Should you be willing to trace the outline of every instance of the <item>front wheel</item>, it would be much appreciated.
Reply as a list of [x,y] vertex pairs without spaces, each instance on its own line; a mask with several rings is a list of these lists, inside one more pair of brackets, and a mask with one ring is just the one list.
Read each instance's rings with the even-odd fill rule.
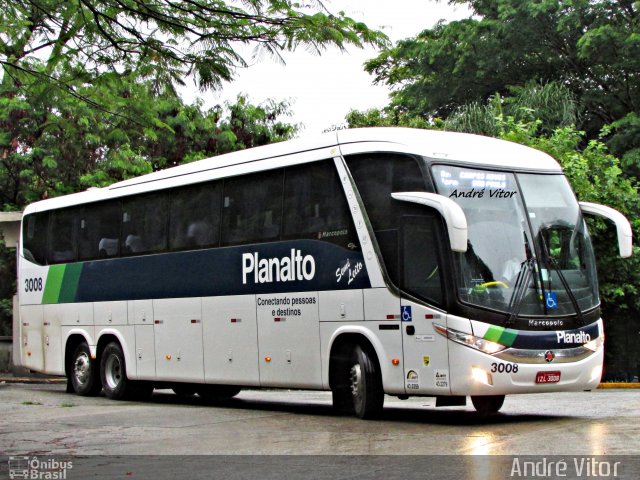
[[77,394],[83,396],[95,396],[99,394],[102,388],[97,361],[91,358],[89,346],[85,342],[81,342],[76,348],[71,359],[70,367],[68,373],[72,389]]
[[347,362],[342,363],[341,370],[338,374],[338,380],[333,390],[334,408],[342,413],[353,412],[358,417],[364,419],[376,418],[383,408],[384,396],[380,375],[374,355],[359,345],[353,345]]
[[116,342],[110,342],[104,349],[101,357],[100,368],[102,387],[105,394],[108,398],[116,400],[133,399],[143,399],[151,395],[153,391],[153,387],[150,383],[132,381],[127,378],[126,373],[126,366],[124,354],[120,345]]
[[488,396],[471,396],[472,403],[474,407],[479,414],[484,417],[490,416],[496,414],[500,410],[503,405],[505,399],[505,395],[492,395]]

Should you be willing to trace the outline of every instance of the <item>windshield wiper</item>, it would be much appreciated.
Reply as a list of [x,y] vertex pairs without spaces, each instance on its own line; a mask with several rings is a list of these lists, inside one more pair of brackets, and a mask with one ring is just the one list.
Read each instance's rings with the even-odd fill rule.
[[585,325],[585,320],[574,293],[570,287],[555,258],[548,256],[547,260],[549,265],[551,265],[557,274],[575,310],[581,325]]
[[508,326],[514,323],[520,310],[523,301],[537,260],[535,256],[531,256],[522,263],[514,287],[515,290],[508,307],[510,312],[509,318],[505,322]]

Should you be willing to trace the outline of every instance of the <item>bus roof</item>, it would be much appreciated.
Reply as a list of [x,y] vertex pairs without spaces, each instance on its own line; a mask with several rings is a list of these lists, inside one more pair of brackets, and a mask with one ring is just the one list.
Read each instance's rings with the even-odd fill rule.
[[[420,155],[439,163],[463,164],[467,166],[482,166],[499,169],[534,171],[548,173],[560,173],[562,168],[551,156],[537,150],[510,142],[477,135],[429,130],[401,128],[365,128],[342,130],[225,154],[170,168],[122,181],[103,188],[92,188],[86,191],[34,203],[25,209],[25,214],[84,203],[88,203],[158,189],[204,181],[209,177],[216,178],[211,172],[229,167],[238,167],[233,174],[248,173],[252,171],[280,167],[293,163],[285,157],[296,153],[307,154],[305,159],[299,159],[300,163],[319,159],[316,155],[321,154],[325,158],[358,153],[390,151]],[[253,168],[248,168],[248,164],[253,164]]]

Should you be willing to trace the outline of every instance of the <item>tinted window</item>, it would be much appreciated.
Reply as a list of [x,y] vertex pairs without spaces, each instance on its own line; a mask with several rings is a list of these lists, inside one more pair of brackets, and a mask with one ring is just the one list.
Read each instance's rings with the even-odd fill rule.
[[163,193],[152,194],[125,199],[123,203],[121,249],[123,255],[151,253],[164,251],[167,247],[167,218],[166,211],[167,196]]
[[325,161],[316,163],[287,168],[285,175],[284,213],[283,238],[313,238],[333,242],[345,246],[353,246],[357,244],[357,236],[352,224],[351,216],[338,175],[332,161]]
[[48,213],[29,214],[24,220],[23,230],[23,252],[24,258],[31,262],[42,265],[46,263],[47,236],[48,218]]
[[83,212],[80,218],[78,242],[78,255],[80,260],[87,260],[99,258],[105,258],[118,256],[119,252],[119,243],[121,219],[121,209],[120,202],[108,202],[92,205],[88,205],[84,207]]
[[63,209],[51,213],[48,239],[49,240],[47,260],[51,264],[73,262],[76,258],[76,249],[75,247],[76,235],[80,214],[79,209]]
[[367,213],[375,231],[396,228],[400,209],[404,210],[402,203],[391,198],[391,192],[405,192],[426,191],[424,179],[419,166],[415,158],[409,156],[391,153],[387,154],[375,154],[355,155],[347,158],[347,163],[366,208]]
[[279,239],[282,209],[283,171],[277,170],[227,179],[224,183],[222,245],[228,245],[271,241]]
[[207,183],[200,185],[178,189],[172,193],[170,212],[170,248],[174,250],[198,248],[217,245],[219,241],[222,183]]

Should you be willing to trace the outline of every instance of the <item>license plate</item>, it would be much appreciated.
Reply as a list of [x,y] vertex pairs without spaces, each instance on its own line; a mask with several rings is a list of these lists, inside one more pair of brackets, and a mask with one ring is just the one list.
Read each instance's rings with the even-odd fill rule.
[[536,384],[556,383],[560,381],[561,373],[562,372],[557,371],[553,372],[538,372],[536,376]]

